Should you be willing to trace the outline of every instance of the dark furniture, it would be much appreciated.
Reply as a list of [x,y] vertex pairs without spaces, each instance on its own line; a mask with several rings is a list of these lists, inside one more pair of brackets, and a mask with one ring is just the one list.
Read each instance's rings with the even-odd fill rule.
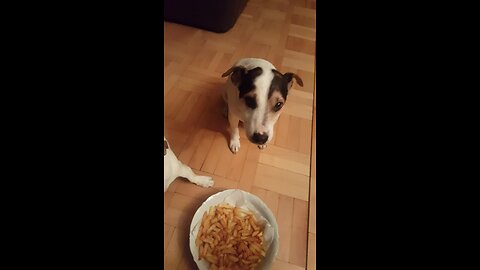
[[225,33],[233,27],[244,8],[248,0],[165,0],[164,5],[164,17],[166,21],[187,25],[198,28],[219,33]]

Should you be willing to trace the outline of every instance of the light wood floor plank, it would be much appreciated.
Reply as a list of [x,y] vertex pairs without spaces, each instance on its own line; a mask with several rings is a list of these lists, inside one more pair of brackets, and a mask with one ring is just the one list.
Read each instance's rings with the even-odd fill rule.
[[277,217],[277,221],[279,228],[279,237],[281,242],[280,245],[277,257],[278,258],[284,261],[288,261],[291,247],[292,228],[293,210],[293,204],[294,198],[284,195],[279,195],[278,212]]
[[302,267],[306,267],[306,263],[307,249],[306,250],[308,235],[303,232],[308,231],[308,203],[309,202],[297,199],[294,199],[294,207],[292,229],[292,235],[291,248],[289,258],[289,262]]
[[258,164],[254,184],[259,187],[270,190],[289,196],[303,200],[308,200],[309,181],[309,177],[307,176],[295,173],[289,171],[266,165],[262,164]]
[[308,236],[308,249],[307,264],[307,268],[305,269],[317,269],[316,266],[317,257],[316,250],[316,234],[312,233],[309,233]]

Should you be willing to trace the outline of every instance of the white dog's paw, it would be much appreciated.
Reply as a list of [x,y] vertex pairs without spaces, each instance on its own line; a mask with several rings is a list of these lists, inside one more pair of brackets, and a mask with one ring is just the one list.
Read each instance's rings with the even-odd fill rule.
[[267,145],[268,144],[264,144],[262,145],[258,145],[258,148],[261,149],[265,149]]
[[235,154],[239,151],[240,147],[240,140],[238,139],[236,140],[232,139],[231,141],[230,139],[230,144],[229,146],[231,151]]
[[214,182],[212,178],[207,176],[196,176],[193,182],[198,185],[204,187],[209,187],[213,186]]

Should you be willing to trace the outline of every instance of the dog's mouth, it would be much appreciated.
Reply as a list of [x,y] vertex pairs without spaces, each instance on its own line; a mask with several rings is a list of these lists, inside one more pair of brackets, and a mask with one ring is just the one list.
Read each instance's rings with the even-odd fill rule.
[[248,136],[248,140],[252,143],[254,144],[261,145],[260,143],[254,141],[252,137],[250,136]]

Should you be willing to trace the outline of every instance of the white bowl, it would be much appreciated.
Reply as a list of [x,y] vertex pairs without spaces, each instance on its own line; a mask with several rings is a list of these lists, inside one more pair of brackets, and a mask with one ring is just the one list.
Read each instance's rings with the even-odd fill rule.
[[250,193],[236,189],[228,189],[210,196],[197,210],[192,220],[190,228],[190,250],[194,260],[200,270],[208,270],[209,263],[204,260],[198,260],[199,250],[195,243],[195,240],[198,234],[194,230],[196,224],[201,221],[204,213],[212,206],[220,204],[227,197],[235,191],[241,191],[246,199],[253,205],[255,206],[259,213],[261,215],[268,221],[274,230],[273,240],[266,252],[266,256],[256,268],[257,269],[267,270],[271,269],[273,263],[278,252],[279,244],[278,226],[275,217],[268,207],[256,196]]

